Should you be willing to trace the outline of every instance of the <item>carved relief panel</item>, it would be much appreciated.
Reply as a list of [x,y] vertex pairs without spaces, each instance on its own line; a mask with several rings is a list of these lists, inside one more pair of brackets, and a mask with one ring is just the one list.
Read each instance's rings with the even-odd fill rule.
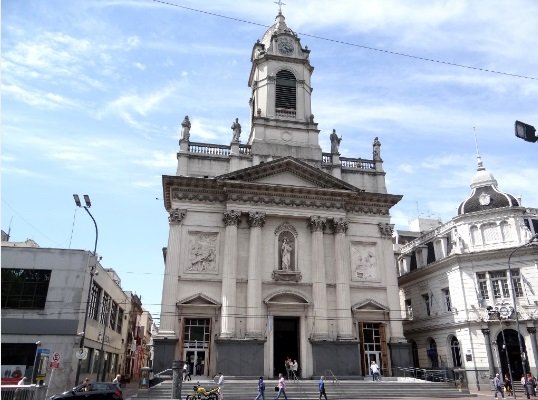
[[216,274],[218,272],[217,263],[217,245],[218,233],[214,232],[189,232],[188,241],[188,261],[184,272],[197,273],[212,273]]
[[352,281],[378,281],[380,280],[376,256],[376,247],[375,243],[356,242],[351,244],[351,257]]

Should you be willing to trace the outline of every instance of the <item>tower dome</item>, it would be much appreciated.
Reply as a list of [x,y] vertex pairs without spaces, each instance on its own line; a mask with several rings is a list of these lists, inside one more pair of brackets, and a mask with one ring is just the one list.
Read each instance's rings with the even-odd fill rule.
[[506,207],[518,207],[519,204],[516,198],[510,194],[502,192],[497,187],[497,181],[492,174],[485,169],[480,156],[478,156],[478,165],[476,174],[473,177],[470,186],[472,190],[471,194],[467,199],[462,202],[458,208],[458,215],[487,210]]
[[274,35],[282,34],[284,33],[292,36],[297,39],[297,34],[288,27],[285,22],[285,18],[281,12],[275,17],[275,23],[269,27],[261,39],[261,43],[264,45],[267,50],[271,44],[272,39]]

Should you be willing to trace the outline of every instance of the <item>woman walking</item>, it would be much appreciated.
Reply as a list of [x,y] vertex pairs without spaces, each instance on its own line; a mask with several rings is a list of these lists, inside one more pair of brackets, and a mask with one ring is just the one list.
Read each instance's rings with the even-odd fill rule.
[[286,384],[285,385],[285,380],[282,373],[279,373],[278,389],[278,393],[274,400],[275,400],[279,399],[281,394],[283,394],[285,399],[286,400],[288,400],[285,390]]
[[265,384],[262,376],[259,377],[258,386],[258,394],[255,400],[264,400]]

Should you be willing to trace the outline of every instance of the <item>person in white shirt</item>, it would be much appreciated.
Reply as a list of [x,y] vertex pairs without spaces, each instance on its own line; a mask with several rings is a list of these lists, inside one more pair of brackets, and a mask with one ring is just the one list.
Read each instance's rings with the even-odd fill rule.
[[217,375],[218,379],[217,380],[217,385],[219,389],[219,396],[220,400],[223,400],[223,394],[222,389],[224,382],[224,377],[221,371]]
[[285,390],[286,386],[284,377],[283,377],[282,373],[279,373],[278,390],[277,396],[276,396],[274,400],[275,400],[279,399],[281,394],[283,394],[285,399],[286,400],[288,400]]
[[372,377],[373,381],[378,381],[380,380],[379,375],[379,367],[376,363],[375,361],[371,361],[371,364],[370,369],[372,373]]

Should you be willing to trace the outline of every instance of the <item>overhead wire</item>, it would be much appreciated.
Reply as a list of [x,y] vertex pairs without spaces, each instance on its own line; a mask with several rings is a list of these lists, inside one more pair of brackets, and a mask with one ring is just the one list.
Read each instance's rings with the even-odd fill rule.
[[[538,80],[538,77],[507,72],[457,63],[443,60],[420,56],[402,52],[378,48],[337,39],[301,32],[297,32],[298,35],[343,45],[350,46],[397,56],[409,58],[427,62],[434,63],[483,72],[502,75],[517,78],[533,80]],[[161,0],[150,0],[154,2],[191,11],[248,24],[268,28],[271,26],[264,24],[255,22],[240,18],[233,17],[217,13],[173,3]]]

